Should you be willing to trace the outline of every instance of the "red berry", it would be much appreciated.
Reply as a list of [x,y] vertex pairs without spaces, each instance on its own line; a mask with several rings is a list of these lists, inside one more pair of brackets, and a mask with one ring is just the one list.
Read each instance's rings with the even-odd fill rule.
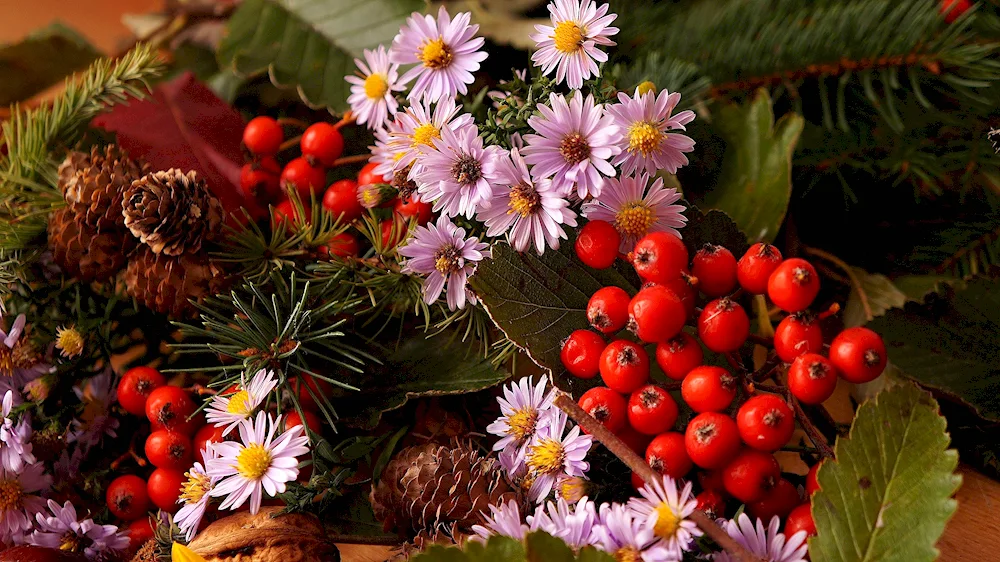
[[940,13],[945,15],[944,16],[946,23],[952,23],[965,13],[972,8],[973,4],[970,0],[941,0],[939,8]]
[[836,389],[837,381],[837,371],[829,359],[814,353],[810,353],[797,357],[789,368],[787,376],[787,385],[791,393],[800,401],[807,404],[819,404],[830,398]]
[[353,179],[342,179],[331,184],[324,193],[322,203],[324,208],[330,212],[341,224],[349,223],[359,218],[365,213],[365,209],[358,200],[358,185]]
[[737,267],[737,276],[739,284],[745,291],[751,294],[763,294],[767,292],[768,279],[773,272],[782,262],[781,252],[774,246],[764,243],[756,243],[749,249],[739,261]]
[[593,220],[585,224],[580,230],[575,243],[576,256],[586,265],[596,269],[606,269],[613,265],[619,253],[620,235],[613,225],[605,221]]
[[714,366],[699,366],[690,371],[683,381],[681,388],[682,399],[696,412],[720,412],[729,407],[735,397],[737,390],[736,380],[725,369]]
[[147,492],[149,498],[155,506],[164,511],[174,513],[180,506],[177,502],[186,479],[183,472],[176,470],[158,468],[150,474],[147,483]]
[[187,435],[192,435],[199,426],[197,418],[187,419],[197,411],[197,406],[187,391],[176,386],[162,386],[152,391],[147,399],[145,407],[146,414],[154,430],[165,429],[174,431]]
[[616,436],[638,455],[644,455],[647,447],[652,440],[652,436],[640,433],[629,425],[616,432]]
[[120,404],[128,413],[139,416],[144,416],[147,398],[152,391],[166,384],[164,377],[154,368],[142,366],[132,368],[125,372],[117,388],[117,398]]
[[714,490],[724,494],[724,487],[721,470],[712,470],[714,471],[700,472],[698,474],[699,483],[703,490]]
[[662,342],[674,337],[681,331],[686,320],[686,312],[683,305],[674,292],[661,285],[653,285],[639,291],[631,300],[628,305],[629,326],[642,341],[650,343]]
[[568,372],[574,376],[585,379],[591,379],[599,373],[600,367],[600,359],[606,343],[601,336],[589,330],[576,330],[567,338],[563,344],[560,355],[561,360]]
[[683,331],[673,338],[657,345],[656,352],[657,363],[668,377],[674,380],[683,380],[690,371],[703,363],[703,352],[699,343],[694,337]]
[[629,394],[645,384],[648,380],[650,371],[648,355],[644,349],[635,343],[624,340],[615,340],[608,345],[601,354],[600,363],[600,374],[606,386],[622,394]]
[[678,432],[666,432],[655,437],[647,447],[645,458],[651,468],[661,474],[670,476],[675,479],[684,477],[692,468],[693,464],[685,449],[685,436]]
[[283,169],[280,176],[280,183],[283,188],[294,187],[304,203],[308,205],[312,192],[319,192],[326,183],[326,171],[323,167],[314,166],[302,157],[291,160]]
[[152,465],[159,468],[165,468],[183,471],[191,467],[193,456],[193,445],[191,439],[178,433],[165,430],[158,430],[152,432],[146,440],[145,445],[145,453],[147,458]]
[[606,334],[614,334],[625,327],[629,319],[630,298],[624,289],[614,286],[598,289],[590,298],[587,308],[587,317],[590,324],[596,329]]
[[732,496],[745,503],[755,502],[761,499],[775,487],[780,479],[780,465],[772,454],[754,449],[743,449],[723,469],[723,481],[726,491]]
[[242,139],[243,145],[252,153],[259,156],[272,156],[277,154],[284,139],[284,134],[281,126],[275,119],[264,116],[259,116],[251,120],[244,129]]
[[686,449],[689,456],[695,464],[706,469],[718,469],[726,465],[740,450],[740,440],[739,433],[736,423],[727,415],[715,412],[706,412],[698,415],[690,421],[686,429],[685,440]]
[[887,362],[887,352],[882,338],[872,330],[862,327],[855,327],[846,329],[835,337],[830,346],[829,355],[830,360],[837,369],[842,378],[854,384],[870,382],[879,376],[885,369]]
[[223,435],[224,427],[220,427],[210,424],[204,426],[197,431],[194,436],[192,445],[194,453],[194,460],[198,462],[204,463],[203,451],[209,443],[220,443],[226,440]]
[[[303,410],[305,421],[305,425],[311,432],[319,434],[322,430],[322,423],[319,416],[308,410]],[[285,425],[286,429],[303,425],[302,417],[294,410],[288,413],[285,419]]]
[[[291,201],[287,199],[280,202],[274,206],[274,217],[275,223],[287,221],[297,222],[299,218],[299,213]],[[311,223],[311,207],[307,205],[302,208],[305,215],[305,223]]]
[[690,282],[688,277],[684,276],[659,284],[672,291],[684,305],[686,317],[690,318],[694,315],[697,297],[697,292]]
[[637,491],[641,489],[645,486],[645,482],[637,473],[633,472],[631,474],[631,483],[633,487]]
[[774,304],[787,312],[792,313],[804,310],[810,306],[818,294],[820,287],[820,279],[815,269],[808,261],[797,258],[791,258],[782,262],[774,271],[768,279],[767,295]]
[[807,496],[812,496],[816,491],[820,490],[820,486],[818,482],[817,474],[819,469],[822,464],[822,460],[812,466],[809,470],[806,477],[806,483],[805,487]]
[[334,256],[342,258],[349,257],[356,257],[359,253],[359,244],[357,238],[353,235],[347,232],[343,232],[332,237],[328,243],[319,247],[318,249],[321,255]]
[[795,426],[794,414],[784,399],[772,394],[761,394],[752,397],[743,404],[738,411],[736,419],[741,438],[750,447],[763,451],[776,451],[787,443],[791,439]]
[[270,202],[280,198],[281,194],[280,187],[280,179],[281,167],[273,157],[267,156],[244,165],[241,170],[240,181],[240,187],[246,197]]
[[617,432],[625,427],[627,421],[626,406],[626,400],[622,395],[606,387],[595,387],[584,393],[578,402],[580,407],[600,422],[608,429],[613,432]]
[[329,123],[319,122],[308,127],[302,135],[300,142],[301,151],[304,157],[316,165],[330,167],[342,155],[344,147],[344,141],[340,132]]
[[382,220],[379,225],[380,226],[382,250],[388,251],[394,248],[406,238],[408,231],[408,225],[397,218]]
[[428,223],[433,217],[433,204],[415,200],[412,196],[405,201],[402,199],[395,199],[394,212],[398,215],[407,219],[415,217],[417,224],[422,226]]
[[788,514],[785,524],[784,531],[785,536],[789,538],[801,531],[805,531],[807,536],[815,536],[817,532],[811,512],[811,503],[807,502],[796,507]]
[[723,516],[725,512],[725,498],[719,491],[711,489],[707,489],[696,495],[697,508],[705,513],[711,518],[718,518]]
[[636,271],[643,280],[658,283],[665,283],[679,277],[689,261],[689,255],[686,247],[676,235],[665,232],[653,232],[639,240],[629,257]]
[[308,409],[314,411],[318,409],[317,398],[321,400],[321,397],[329,395],[333,392],[334,388],[332,384],[324,380],[308,375],[304,375],[293,383],[291,388],[297,389],[297,395],[300,406],[304,409]]
[[358,185],[381,184],[390,183],[390,179],[375,173],[374,170],[379,164],[374,162],[370,162],[363,167],[359,173],[357,179]]
[[146,516],[149,509],[149,498],[146,488],[146,482],[136,475],[123,475],[112,481],[108,486],[106,494],[106,501],[109,509],[114,516],[126,521],[131,521]]
[[790,363],[797,357],[806,353],[817,353],[822,349],[823,341],[823,335],[819,323],[813,315],[805,313],[797,313],[788,316],[781,321],[775,330],[774,339],[774,347],[779,358],[786,363]]
[[[155,536],[155,530],[149,517],[142,517],[131,522],[127,527],[127,532],[129,540],[129,549],[137,549]],[[143,493],[146,494],[145,483],[143,481]]]
[[691,273],[698,279],[698,287],[706,296],[717,297],[729,294],[737,287],[737,263],[735,258],[729,250],[721,246],[711,244],[707,244],[695,253],[692,263]]
[[785,518],[802,501],[795,485],[781,477],[772,490],[759,500],[747,504],[747,510],[752,517],[768,522],[775,516]]
[[737,303],[725,297],[709,302],[704,308],[698,320],[698,333],[701,340],[707,348],[718,353],[725,353],[738,350],[749,337],[750,329],[750,321],[744,309]]
[[665,432],[672,428],[678,416],[678,407],[671,395],[661,387],[650,384],[642,387],[633,392],[629,398],[627,413],[629,425],[641,434],[656,435]]

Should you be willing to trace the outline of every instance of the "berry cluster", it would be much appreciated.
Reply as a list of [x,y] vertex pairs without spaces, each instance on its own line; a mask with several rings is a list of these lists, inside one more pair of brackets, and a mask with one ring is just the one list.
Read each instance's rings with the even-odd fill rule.
[[[801,501],[797,487],[783,477],[774,453],[791,442],[798,421],[804,418],[798,403],[819,404],[832,396],[839,377],[853,383],[869,382],[879,376],[886,366],[886,351],[880,336],[867,328],[844,329],[827,345],[818,320],[838,311],[837,305],[817,315],[809,311],[820,291],[820,279],[814,267],[805,259],[783,259],[777,247],[756,243],[738,260],[728,248],[707,244],[690,257],[685,244],[672,233],[654,232],[640,239],[628,256],[618,256],[619,240],[612,224],[592,220],[582,228],[575,245],[578,258],[589,267],[608,268],[620,257],[628,260],[644,284],[633,296],[620,287],[603,287],[591,295],[586,312],[590,328],[576,330],[565,340],[561,350],[562,363],[571,375],[587,380],[600,376],[604,385],[584,392],[578,404],[645,458],[653,469],[674,478],[686,478],[695,467],[699,468],[699,507],[722,517],[728,497],[745,504],[751,515],[766,521],[774,515],[786,518],[786,534],[803,529],[815,534],[808,504]],[[747,373],[737,353],[751,337],[751,320],[739,300],[745,295],[763,295],[786,314],[775,330],[772,353],[761,372]],[[677,427],[680,398],[695,415],[684,427]],[[705,363],[706,351],[723,356],[732,370]],[[651,380],[652,358],[666,378],[676,382]],[[809,473],[807,492],[814,492],[817,463]],[[779,385],[759,384],[771,376]],[[633,482],[638,488],[643,483],[633,474]],[[771,343],[757,336],[756,343]]]

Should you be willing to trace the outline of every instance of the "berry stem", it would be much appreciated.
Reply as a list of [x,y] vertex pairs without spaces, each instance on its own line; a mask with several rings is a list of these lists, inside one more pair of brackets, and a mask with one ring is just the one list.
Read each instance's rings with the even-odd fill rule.
[[773,339],[769,337],[761,336],[760,335],[751,333],[748,337],[748,340],[759,345],[767,347],[773,347]]
[[279,146],[279,152],[282,152],[290,148],[298,145],[301,139],[302,135],[298,135],[294,137],[286,140]]
[[356,120],[354,115],[352,111],[347,111],[340,121],[333,125],[334,130],[338,130],[346,125],[353,124]]
[[217,395],[220,391],[206,387],[203,385],[197,383],[185,389],[190,392],[199,396],[203,396],[208,395],[212,396]]
[[304,121],[294,118],[287,117],[283,118],[280,118],[276,120],[278,124],[283,126],[288,125],[296,127],[304,130],[308,128],[310,124]]
[[670,391],[676,391],[681,389],[683,384],[680,380],[675,382],[663,383],[659,383],[656,385],[665,390]]
[[780,359],[777,355],[773,355],[757,370],[752,373],[749,377],[754,384],[767,380],[782,363]]
[[807,254],[822,258],[834,264],[844,271],[853,287],[857,292],[867,321],[873,320],[874,316],[870,304],[868,296],[860,280],[857,276],[852,268],[845,262],[836,256],[824,250],[815,247],[805,246],[803,251]]
[[[637,454],[602,424],[584,410],[565,392],[558,391],[553,404],[558,407],[631,469],[647,482],[653,482],[663,477],[657,473]],[[740,562],[759,562],[761,561],[739,544],[709,516],[701,510],[696,510],[689,516],[703,532]]]
[[361,163],[367,163],[371,156],[370,154],[363,154],[357,155],[343,157],[336,159],[330,167],[335,167],[343,165],[347,165]]

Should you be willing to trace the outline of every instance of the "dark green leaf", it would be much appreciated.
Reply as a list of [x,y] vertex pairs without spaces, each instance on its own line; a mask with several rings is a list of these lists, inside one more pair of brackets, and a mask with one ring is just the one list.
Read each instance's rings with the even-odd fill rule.
[[565,542],[560,539],[543,532],[535,532],[530,534],[524,539],[527,547],[527,558],[528,562],[572,562],[575,558],[573,552]]
[[682,202],[690,208],[684,213],[688,220],[687,224],[681,231],[685,243],[691,256],[707,243],[724,246],[732,252],[737,257],[742,256],[749,248],[747,237],[732,218],[723,211],[715,210],[701,211],[698,207]]
[[[852,267],[852,271],[858,279],[867,298],[869,307],[874,318],[882,315],[892,308],[900,308],[907,302],[908,298],[889,278],[880,274],[872,274],[860,268]],[[862,304],[860,294],[856,288],[852,288],[844,308],[843,319],[845,326],[850,327],[863,325],[867,322],[866,313]]]
[[476,541],[468,541],[463,548],[456,546],[446,547],[435,545],[411,559],[415,562],[594,562],[611,562],[615,561],[609,554],[599,551],[592,547],[585,547],[577,557],[565,542],[539,530],[528,535],[523,542],[508,537],[492,536],[485,545]]
[[74,30],[59,23],[54,23],[33,33],[19,43],[8,45],[0,48],[0,76],[5,77],[0,83],[0,105],[6,105],[26,99],[65,78],[71,74],[86,67],[100,56],[99,52]]

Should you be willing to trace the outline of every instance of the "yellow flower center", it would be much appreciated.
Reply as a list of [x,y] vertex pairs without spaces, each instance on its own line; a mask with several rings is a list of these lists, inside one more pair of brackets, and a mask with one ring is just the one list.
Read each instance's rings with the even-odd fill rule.
[[12,377],[14,372],[14,366],[13,355],[11,349],[0,343],[0,375]]
[[647,121],[635,123],[629,127],[628,134],[628,138],[629,144],[628,148],[629,152],[640,152],[643,156],[647,156],[658,148],[664,136],[661,130],[652,123]]
[[186,472],[187,481],[183,485],[180,497],[185,503],[192,504],[199,502],[211,489],[211,485],[209,477],[205,474],[192,472]]
[[531,470],[540,474],[547,474],[556,472],[562,469],[566,458],[566,453],[561,441],[550,439],[541,439],[536,445],[532,447],[527,457],[527,465]]
[[637,92],[640,96],[649,92],[656,92],[656,87],[654,83],[650,81],[644,81],[637,86]]
[[589,158],[591,151],[590,146],[586,138],[578,132],[574,132],[564,136],[560,143],[560,153],[566,161],[571,164],[575,164],[583,161]]
[[0,481],[0,513],[16,510],[20,510],[23,506],[23,487],[19,481],[15,479],[9,479]]
[[424,123],[415,128],[411,146],[426,145],[431,145],[433,140],[434,139],[441,139],[440,130],[431,123]]
[[251,444],[243,449],[237,456],[237,469],[240,475],[250,480],[258,480],[263,476],[270,466],[272,461],[272,456],[270,452],[260,444]]
[[29,341],[23,337],[15,344],[11,354],[14,369],[28,369],[36,365],[40,360],[40,355]]
[[453,244],[439,250],[435,255],[435,268],[444,275],[456,272],[460,269],[459,262],[460,255],[458,250]]
[[562,53],[574,53],[582,47],[584,36],[584,30],[574,22],[570,21],[563,21],[555,26],[553,37],[555,48]]
[[83,538],[72,531],[69,531],[63,535],[60,543],[59,550],[78,553],[83,551]]
[[558,488],[559,496],[571,503],[577,502],[584,497],[588,495],[589,487],[587,481],[580,477],[566,477],[559,481]]
[[655,222],[655,214],[651,208],[643,201],[632,201],[623,205],[615,217],[615,228],[620,232],[624,234],[636,236],[642,236],[646,234],[649,228]]
[[616,550],[613,554],[613,558],[618,562],[641,562],[641,552],[633,546],[627,546]]
[[453,55],[449,46],[445,44],[442,37],[436,39],[428,42],[423,45],[421,50],[417,55],[425,67],[437,70],[444,68],[450,65],[453,59]]
[[508,423],[510,430],[510,434],[514,436],[519,440],[523,440],[528,438],[534,433],[538,415],[537,410],[532,408],[523,408],[518,410],[513,414],[508,417]]
[[364,82],[364,90],[366,95],[369,99],[378,100],[385,96],[389,88],[389,86],[386,78],[384,74],[373,73],[366,78]]
[[674,536],[680,527],[680,519],[670,506],[666,503],[660,503],[655,510],[657,519],[653,529],[656,536],[665,539],[667,539]]
[[541,206],[540,197],[537,191],[531,186],[524,184],[520,184],[512,187],[510,191],[509,208],[508,214],[513,213],[519,213],[522,217],[526,217],[537,211]]
[[66,328],[60,327],[57,331],[55,346],[61,353],[65,357],[70,358],[81,354],[84,347],[84,341],[83,337],[75,327]]
[[251,407],[250,396],[246,390],[240,390],[230,397],[227,407],[227,412],[247,416],[251,413],[252,408]]

